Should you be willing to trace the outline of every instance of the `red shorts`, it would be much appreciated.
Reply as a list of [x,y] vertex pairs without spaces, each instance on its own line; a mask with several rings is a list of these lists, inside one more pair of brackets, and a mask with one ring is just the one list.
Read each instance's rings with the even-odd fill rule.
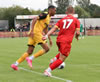
[[64,56],[68,56],[70,54],[71,46],[71,42],[56,42],[56,43],[61,54],[66,55]]

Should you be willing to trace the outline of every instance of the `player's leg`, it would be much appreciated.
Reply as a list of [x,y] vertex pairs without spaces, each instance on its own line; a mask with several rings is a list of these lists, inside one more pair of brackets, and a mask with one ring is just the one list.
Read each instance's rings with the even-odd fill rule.
[[[27,57],[27,62],[28,64],[29,62],[28,61],[31,61],[40,56],[49,51],[49,48],[46,42],[47,41],[42,40],[43,35],[42,37],[41,33],[38,37],[38,35],[34,35],[34,40],[36,45],[37,44],[41,45],[43,49],[40,50],[36,53],[29,57]],[[31,66],[30,65],[30,67],[31,67]]]
[[[50,60],[50,64],[48,65],[50,65],[55,61],[58,59],[59,59],[60,53],[58,53],[55,57]],[[59,49],[60,45],[57,41],[57,43],[56,43]]]
[[26,59],[25,58],[32,54],[32,53],[34,49],[33,43],[34,43],[33,39],[31,38],[29,38],[28,45],[28,49],[17,61],[13,64],[11,66],[14,70],[18,70],[18,67],[17,66],[22,62]]
[[40,50],[36,53],[31,56],[26,58],[27,62],[31,68],[33,66],[29,64],[33,64],[31,63],[33,59],[43,55],[45,53],[49,51],[49,47],[48,47],[47,43],[42,43],[40,44],[43,49]]
[[46,43],[42,43],[40,44],[43,49],[39,50],[38,52],[34,54],[35,59],[36,58],[43,55],[43,54],[48,52],[49,50],[48,44]]
[[23,62],[25,59],[27,57],[32,54],[33,50],[34,50],[34,46],[30,46],[32,45],[28,46],[28,48],[27,52],[22,55],[17,61],[19,63]]
[[60,55],[59,59],[58,59],[55,61],[45,70],[44,75],[49,76],[51,76],[51,71],[52,71],[58,67],[59,65],[63,63],[66,58],[67,57],[61,54]]
[[54,62],[45,70],[44,75],[49,76],[51,76],[51,71],[52,71],[58,67],[61,63],[65,61],[65,60],[68,56],[70,52],[71,47],[71,43],[70,45],[69,43],[65,45],[64,43],[59,43],[58,47],[60,52],[60,56],[59,59],[58,59]]
[[27,52],[26,52],[13,64],[11,66],[14,70],[18,70],[18,67],[17,66],[22,62],[26,59],[25,58],[32,54],[32,53],[34,49],[34,47],[33,46],[29,46]]
[[[48,65],[50,65],[55,61],[58,59],[59,59],[60,53],[58,53],[52,60],[51,58],[50,64]],[[58,48],[60,48],[60,43],[59,42],[55,43],[57,44]]]
[[61,53],[59,59],[57,59],[54,63],[50,65],[51,70],[53,70],[59,66],[62,62],[64,62],[67,57],[68,56],[66,56],[62,54]]
[[55,57],[50,60],[50,64],[51,64],[58,59],[59,59],[60,53],[58,53]]
[[49,47],[48,47],[47,43],[42,43],[40,44],[43,49],[40,50],[36,53],[29,57],[29,59],[33,60],[33,59],[38,57],[49,51]]

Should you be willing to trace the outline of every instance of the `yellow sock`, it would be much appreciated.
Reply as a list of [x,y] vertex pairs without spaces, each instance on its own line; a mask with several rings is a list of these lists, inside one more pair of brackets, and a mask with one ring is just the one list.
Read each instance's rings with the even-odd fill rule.
[[28,53],[24,53],[17,61],[19,63],[24,62],[22,61],[26,60],[24,59],[30,55]]
[[35,58],[44,54],[45,53],[45,49],[44,51],[43,49],[39,51],[33,55]]

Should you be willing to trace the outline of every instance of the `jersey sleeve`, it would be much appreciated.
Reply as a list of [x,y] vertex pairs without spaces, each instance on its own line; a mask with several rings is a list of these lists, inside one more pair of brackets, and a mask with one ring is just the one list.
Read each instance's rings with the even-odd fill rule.
[[60,19],[55,25],[56,28],[60,28]]
[[46,13],[42,13],[38,16],[39,18],[39,20],[45,19],[46,18],[48,14]]

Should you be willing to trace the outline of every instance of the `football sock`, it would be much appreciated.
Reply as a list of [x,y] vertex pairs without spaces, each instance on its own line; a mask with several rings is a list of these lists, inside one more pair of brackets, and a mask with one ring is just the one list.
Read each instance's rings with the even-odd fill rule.
[[55,57],[49,61],[51,62],[49,63],[52,63],[58,59]]
[[35,59],[34,58],[34,55],[33,55],[28,58],[31,60]]
[[63,61],[62,61],[59,59],[58,59],[50,65],[51,70],[53,70],[59,66]]
[[27,56],[28,58],[29,54],[27,53],[25,53],[16,61],[18,64],[24,61]]
[[52,71],[50,67],[49,66],[46,70],[46,71],[51,72]]
[[59,53],[55,56],[58,60],[59,59],[60,53]]
[[14,64],[17,66],[20,64],[16,61]]
[[45,52],[45,50],[43,49],[39,51],[33,55],[34,57],[32,58],[36,58],[44,54]]
[[60,53],[59,53],[52,59],[51,59],[50,63],[52,63],[58,59],[59,59]]

